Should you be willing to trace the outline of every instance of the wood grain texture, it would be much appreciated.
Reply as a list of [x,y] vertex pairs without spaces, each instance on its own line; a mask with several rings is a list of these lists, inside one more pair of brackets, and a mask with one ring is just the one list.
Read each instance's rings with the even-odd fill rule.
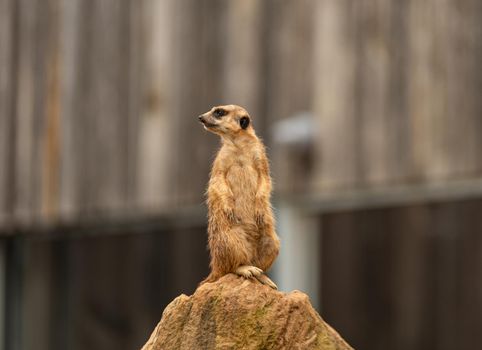
[[319,136],[316,140],[316,156],[318,160],[315,164],[316,172],[314,186],[318,191],[320,187],[335,188],[342,186],[355,186],[358,179],[357,151],[358,129],[356,109],[354,104],[355,94],[354,86],[356,73],[355,32],[351,9],[352,1],[328,1],[319,2],[316,10],[318,19],[315,31],[315,59],[317,63],[314,74],[315,79],[314,94],[314,109],[317,116],[316,132]]
[[275,189],[280,193],[285,194],[308,191],[310,187],[311,172],[312,164],[310,143],[308,141],[300,146],[286,145],[277,142],[273,131],[275,124],[311,111],[313,98],[314,70],[313,52],[315,47],[313,30],[316,22],[315,9],[315,1],[307,0],[293,2],[289,1],[266,1],[264,5],[263,33],[264,37],[264,52],[262,64],[264,79],[259,79],[264,88],[262,92],[263,100],[264,121],[260,133],[267,144],[271,146],[270,158],[273,164],[272,171],[275,181]]
[[480,89],[480,69],[476,73],[474,62],[480,55],[480,30],[476,29],[475,20],[480,14],[480,5],[472,1],[455,2],[415,1],[404,3],[393,1],[326,1],[318,2],[318,18],[325,19],[317,22],[315,48],[316,76],[314,108],[319,128],[317,142],[317,170],[314,180],[314,187],[319,190],[369,188],[383,184],[443,181],[459,178],[480,177],[481,156],[480,101],[476,94]]
[[192,203],[199,203],[203,201],[203,193],[207,183],[211,157],[218,142],[215,136],[207,134],[199,124],[197,116],[204,111],[215,105],[219,105],[222,98],[223,90],[222,70],[223,54],[224,21],[227,3],[220,0],[212,0],[201,2],[194,0],[176,1],[174,12],[182,17],[183,21],[176,21],[173,26],[174,38],[184,38],[176,41],[173,50],[174,58],[173,71],[175,78],[173,87],[177,93],[173,97],[173,113],[170,117],[170,127],[173,133],[173,138],[169,148],[176,154],[168,165],[170,186],[169,196],[171,203],[177,206],[182,206]]
[[[481,269],[482,248],[480,241],[482,230],[482,221],[479,214],[482,200],[476,200],[431,204],[412,205],[404,207],[363,210],[330,214],[323,217],[321,250],[322,313],[356,348],[387,349],[471,349],[478,341],[478,327],[482,316],[481,283],[477,277]],[[371,335],[377,333],[376,341]]]
[[224,60],[222,67],[223,88],[222,104],[236,104],[242,106],[249,111],[254,121],[263,120],[263,116],[260,116],[261,110],[261,100],[263,83],[262,78],[262,56],[259,52],[263,50],[263,39],[261,34],[263,22],[262,2],[254,0],[236,1],[228,2],[224,22],[226,32],[226,36],[223,41],[223,51]]
[[135,159],[130,167],[131,172],[136,174],[135,187],[133,193],[136,203],[145,211],[157,211],[167,206],[169,202],[169,169],[168,165],[173,157],[170,146],[172,139],[172,92],[170,84],[172,80],[170,69],[173,63],[173,56],[172,52],[173,42],[172,24],[173,16],[173,1],[144,1],[138,13],[132,24],[133,35],[132,42],[131,69],[133,69],[131,83],[136,85],[139,92],[133,89],[130,95],[137,107],[131,111],[131,122],[137,125],[135,131],[131,125],[130,130],[132,137],[130,142],[135,144]]
[[18,37],[19,42],[18,47],[17,80],[14,102],[16,106],[15,110],[16,126],[13,147],[13,151],[15,155],[15,163],[14,167],[15,175],[14,191],[15,195],[13,210],[15,219],[26,224],[31,221],[36,210],[35,199],[36,195],[35,180],[35,166],[38,160],[35,147],[38,141],[38,131],[35,127],[35,108],[40,101],[36,96],[36,68],[42,69],[36,65],[38,56],[36,40],[40,38],[41,33],[37,30],[39,23],[35,4],[31,4],[26,0],[22,0],[18,5],[20,17],[18,27],[19,32]]
[[13,78],[15,67],[15,46],[16,40],[15,21],[16,19],[14,2],[10,0],[1,0],[0,3],[0,226],[6,226],[11,217],[12,193],[10,186],[12,186],[12,170],[11,163],[13,150],[12,143],[12,135],[14,119],[12,115],[14,104]]
[[[75,0],[21,1],[1,0],[0,72],[0,230],[5,232],[8,221],[15,226],[31,227],[36,223],[78,222],[85,219],[141,217],[201,204],[217,140],[200,128],[195,117],[213,105],[236,103],[244,104],[253,116],[256,130],[268,146],[276,188],[281,195],[338,193],[393,186],[479,178],[482,173],[482,98],[482,76],[479,66],[482,56],[480,23],[482,6],[478,0],[415,1],[343,0],[263,1],[173,1],[133,0],[90,2]],[[304,111],[312,112],[314,142],[299,148],[275,144],[272,132],[275,123]]]
[[[285,0],[280,2],[271,0],[265,2],[263,22],[265,34],[265,41],[263,46],[264,56],[265,91],[266,128],[269,129],[277,121],[293,116],[298,113],[311,110],[313,82],[312,70],[313,58],[313,29],[317,19],[313,12],[316,1],[304,0],[294,2]],[[271,135],[267,135],[268,140]]]
[[61,109],[60,102],[61,60],[59,46],[60,18],[60,10],[59,1],[55,0],[49,0],[46,7],[49,19],[45,35],[46,43],[42,44],[46,47],[45,69],[44,96],[44,109],[43,113],[45,114],[39,148],[40,149],[41,167],[41,203],[40,214],[47,220],[57,219],[59,208],[60,154],[60,117]]

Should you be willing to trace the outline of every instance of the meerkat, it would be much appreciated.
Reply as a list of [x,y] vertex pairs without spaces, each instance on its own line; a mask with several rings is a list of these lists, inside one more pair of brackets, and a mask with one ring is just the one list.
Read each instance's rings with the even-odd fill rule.
[[246,278],[254,278],[277,290],[276,285],[264,274],[272,265],[279,252],[280,242],[275,230],[275,223],[270,201],[272,187],[268,161],[263,143],[257,136],[251,122],[251,118],[244,108],[234,105],[217,106],[198,117],[205,129],[220,136],[222,141],[222,145],[213,163],[207,191],[208,217],[208,242],[211,258],[211,273],[202,283],[215,281],[227,273],[234,273]]

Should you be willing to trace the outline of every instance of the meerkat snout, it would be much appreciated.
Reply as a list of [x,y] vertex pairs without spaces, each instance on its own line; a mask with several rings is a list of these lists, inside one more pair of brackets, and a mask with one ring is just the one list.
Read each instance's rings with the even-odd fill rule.
[[208,120],[208,117],[203,114],[203,115],[198,116],[198,120],[203,124],[205,130],[210,130],[210,128],[214,128],[217,126]]

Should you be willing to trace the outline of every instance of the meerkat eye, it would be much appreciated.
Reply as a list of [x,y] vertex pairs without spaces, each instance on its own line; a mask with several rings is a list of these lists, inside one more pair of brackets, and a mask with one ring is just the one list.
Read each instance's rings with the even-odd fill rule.
[[216,118],[220,118],[226,115],[227,114],[226,110],[219,108],[215,110],[214,110],[213,114]]

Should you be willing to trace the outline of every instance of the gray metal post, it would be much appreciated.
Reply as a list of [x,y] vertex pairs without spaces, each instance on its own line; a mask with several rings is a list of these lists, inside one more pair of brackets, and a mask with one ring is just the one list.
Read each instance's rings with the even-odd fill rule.
[[319,311],[320,303],[320,278],[321,274],[320,243],[320,230],[319,219],[315,216],[306,215],[298,208],[286,202],[276,202],[277,224],[277,230],[281,240],[281,247],[280,254],[273,269],[273,278],[277,283],[280,290],[287,292],[294,290],[300,290],[308,294],[314,307]]

